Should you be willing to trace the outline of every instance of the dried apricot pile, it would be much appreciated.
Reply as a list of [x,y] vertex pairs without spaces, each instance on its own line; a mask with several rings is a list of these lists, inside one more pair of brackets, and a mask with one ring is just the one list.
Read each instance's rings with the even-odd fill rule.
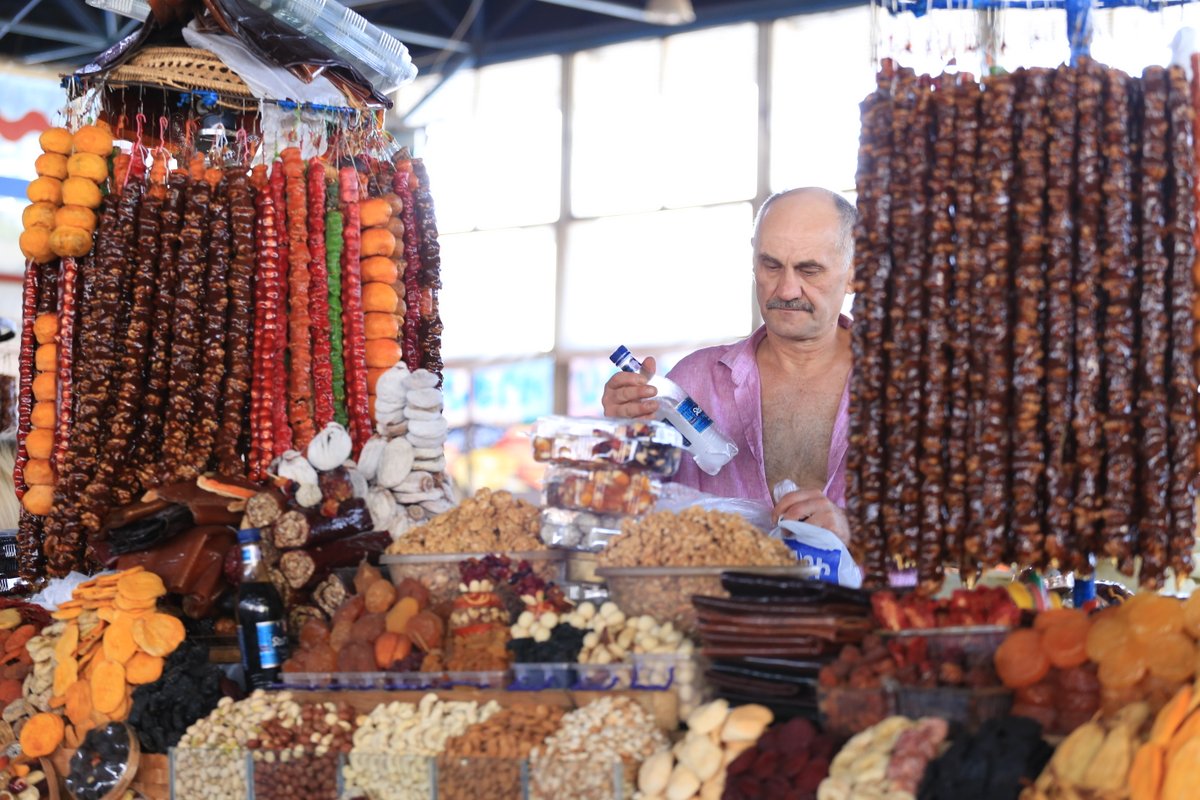
[[44,750],[55,736],[51,751],[63,742],[76,748],[89,729],[128,717],[134,686],[155,682],[162,674],[164,659],[182,643],[186,635],[182,622],[176,617],[157,611],[157,600],[167,593],[160,576],[137,567],[122,572],[97,577],[77,586],[70,601],[64,602],[52,616],[66,624],[54,645],[54,670],[50,708],[61,709],[69,724],[41,721],[30,737],[34,750]]
[[1070,609],[1054,609],[1037,615],[1033,628],[1014,630],[1005,640],[995,654],[995,666],[1001,681],[1015,692],[1012,715],[1036,719],[1049,733],[1067,733],[1090,718],[1100,704],[1100,684],[1095,666],[1088,663],[1093,623],[1083,611]]

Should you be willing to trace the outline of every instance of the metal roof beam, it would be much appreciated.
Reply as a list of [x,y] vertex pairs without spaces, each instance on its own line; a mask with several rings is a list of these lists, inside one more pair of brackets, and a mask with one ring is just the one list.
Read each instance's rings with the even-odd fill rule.
[[459,53],[470,52],[471,48],[469,44],[436,35],[382,25],[376,25],[380,30],[391,35],[406,45],[414,45],[442,50],[448,50]]
[[14,17],[5,24],[0,27],[0,39],[3,39],[8,33],[12,31],[13,27],[18,24],[40,4],[41,0],[29,0],[24,7],[14,15]]
[[540,0],[543,2],[579,10],[621,18],[637,22],[648,22],[649,20],[644,9],[621,4],[607,0]]
[[28,65],[37,65],[72,59],[78,56],[99,52],[104,48],[103,44],[99,46],[87,45],[72,45],[64,47],[32,54],[21,59],[21,63]]
[[92,34],[81,33],[77,30],[9,20],[0,19],[0,27],[7,27],[9,32],[20,35],[43,39],[65,44],[89,45],[101,48],[106,45],[106,41],[103,37]]

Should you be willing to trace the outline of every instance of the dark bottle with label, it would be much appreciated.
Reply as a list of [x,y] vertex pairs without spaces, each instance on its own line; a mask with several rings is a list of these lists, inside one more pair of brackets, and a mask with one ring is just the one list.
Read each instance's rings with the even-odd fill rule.
[[279,594],[269,578],[266,565],[262,557],[260,533],[258,529],[246,529],[238,532],[238,539],[241,550],[242,580],[238,591],[237,618],[239,642],[248,688],[265,688],[278,681],[282,664],[287,656],[287,641],[284,623],[285,609]]

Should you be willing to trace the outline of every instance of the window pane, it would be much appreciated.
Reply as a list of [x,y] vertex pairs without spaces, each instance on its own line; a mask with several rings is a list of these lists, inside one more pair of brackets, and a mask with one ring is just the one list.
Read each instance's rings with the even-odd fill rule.
[[859,103],[874,87],[874,71],[872,66],[870,12],[866,6],[841,11],[799,16],[775,22],[773,34],[773,73],[770,186],[775,191],[813,184],[837,191],[854,190],[859,134]]
[[562,347],[610,353],[617,345],[640,346],[731,339],[745,335],[750,329],[752,297],[750,246],[751,211],[748,203],[577,222],[569,230],[562,316]]
[[504,425],[521,422],[531,422],[539,417],[553,413],[554,359],[549,357],[475,369],[473,373],[470,412],[472,422],[479,424]]
[[472,181],[477,227],[488,228],[546,223],[559,217],[562,118],[560,109],[561,61],[559,57],[544,57],[484,68],[479,74],[478,107],[475,121],[476,139],[474,153],[459,153],[458,158],[474,162]]
[[753,23],[715,28],[671,37],[664,40],[661,159],[663,167],[661,193],[663,204],[669,207],[691,206],[752,198],[755,194],[757,154],[758,87],[756,77],[757,28]]
[[580,217],[656,209],[661,206],[662,166],[659,156],[663,111],[659,92],[661,42],[654,40],[633,42],[575,54],[572,178],[572,212]]
[[555,291],[555,238],[552,228],[538,228],[458,234],[441,237],[442,278],[444,287],[440,295],[441,315],[444,323],[443,358],[448,360],[546,352],[552,350]]

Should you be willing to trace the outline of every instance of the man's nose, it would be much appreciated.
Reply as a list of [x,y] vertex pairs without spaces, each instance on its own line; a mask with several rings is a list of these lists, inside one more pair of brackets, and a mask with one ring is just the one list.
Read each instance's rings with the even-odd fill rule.
[[784,300],[795,300],[799,299],[805,295],[806,288],[804,280],[798,273],[791,271],[784,271],[777,288],[777,295]]

